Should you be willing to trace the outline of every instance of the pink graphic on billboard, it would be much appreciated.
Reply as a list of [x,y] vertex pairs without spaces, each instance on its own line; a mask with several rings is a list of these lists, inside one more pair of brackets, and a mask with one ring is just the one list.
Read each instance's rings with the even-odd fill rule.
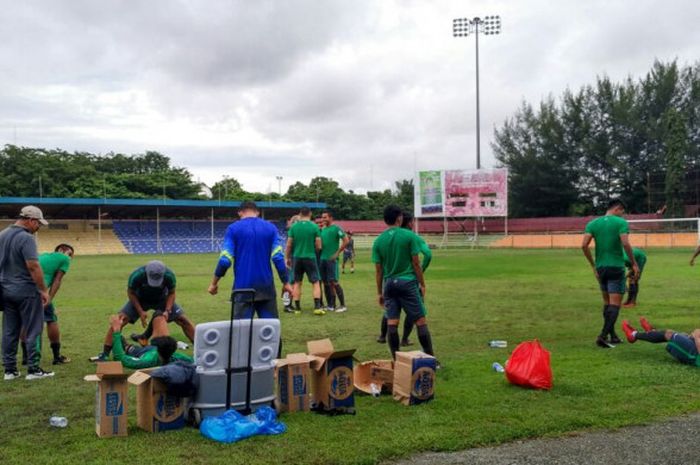
[[507,216],[507,170],[503,169],[473,171],[469,170],[451,170],[445,171],[445,215],[449,217],[490,217]]

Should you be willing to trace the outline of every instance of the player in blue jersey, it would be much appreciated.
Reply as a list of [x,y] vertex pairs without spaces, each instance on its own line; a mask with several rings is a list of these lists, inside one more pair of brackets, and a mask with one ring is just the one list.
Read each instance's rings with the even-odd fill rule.
[[[269,222],[259,218],[259,210],[253,201],[246,201],[241,204],[238,212],[240,220],[231,224],[226,231],[222,250],[208,292],[213,295],[217,294],[219,281],[233,264],[234,272],[233,290],[251,288],[256,291],[253,307],[259,318],[278,318],[276,294],[272,270],[271,260],[275,266],[284,291],[291,293],[292,289],[288,282],[288,274],[277,228]],[[234,319],[251,318],[250,307],[244,301],[245,297],[241,295],[234,304]]]

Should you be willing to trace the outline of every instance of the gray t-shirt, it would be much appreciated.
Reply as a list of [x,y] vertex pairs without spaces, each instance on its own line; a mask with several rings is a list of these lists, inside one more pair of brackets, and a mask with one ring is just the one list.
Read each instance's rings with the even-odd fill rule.
[[[19,297],[28,297],[39,291],[29,272],[25,262],[29,260],[38,260],[38,254],[37,247],[34,236],[26,230],[19,226],[13,225],[0,232],[0,263],[4,262],[2,269],[0,271],[0,280],[4,294]],[[8,251],[8,256],[4,259],[8,238],[11,242]],[[18,228],[22,231],[17,232]]]

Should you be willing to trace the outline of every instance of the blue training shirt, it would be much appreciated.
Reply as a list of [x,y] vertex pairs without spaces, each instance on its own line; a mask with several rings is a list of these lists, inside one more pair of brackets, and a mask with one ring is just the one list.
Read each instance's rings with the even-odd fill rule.
[[224,239],[223,246],[215,272],[216,277],[223,277],[228,269],[233,265],[234,269],[234,280],[233,289],[253,288],[257,291],[255,299],[260,300],[275,298],[274,284],[271,261],[274,263],[281,281],[286,284],[288,277],[282,244],[277,228],[267,221],[256,217],[242,219],[232,224],[227,228]]

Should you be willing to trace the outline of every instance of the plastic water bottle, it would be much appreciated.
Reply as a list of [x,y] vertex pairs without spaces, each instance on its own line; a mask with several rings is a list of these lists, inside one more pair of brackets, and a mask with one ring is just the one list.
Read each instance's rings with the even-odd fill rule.
[[55,416],[55,415],[50,417],[50,424],[52,427],[63,428],[67,427],[68,423],[68,422],[67,418],[63,417]]
[[373,397],[379,397],[381,393],[381,390],[377,384],[373,383],[371,383],[370,386],[370,390]]
[[182,341],[177,341],[177,348],[180,350],[187,350],[189,347],[190,346],[186,343]]
[[489,346],[492,348],[506,348],[507,346],[507,341],[503,340],[493,340],[489,341]]
[[492,369],[496,372],[502,373],[505,371],[503,366],[499,363],[498,362],[494,362],[492,365]]
[[286,307],[290,306],[291,302],[291,298],[289,292],[284,292],[282,296],[283,305]]

